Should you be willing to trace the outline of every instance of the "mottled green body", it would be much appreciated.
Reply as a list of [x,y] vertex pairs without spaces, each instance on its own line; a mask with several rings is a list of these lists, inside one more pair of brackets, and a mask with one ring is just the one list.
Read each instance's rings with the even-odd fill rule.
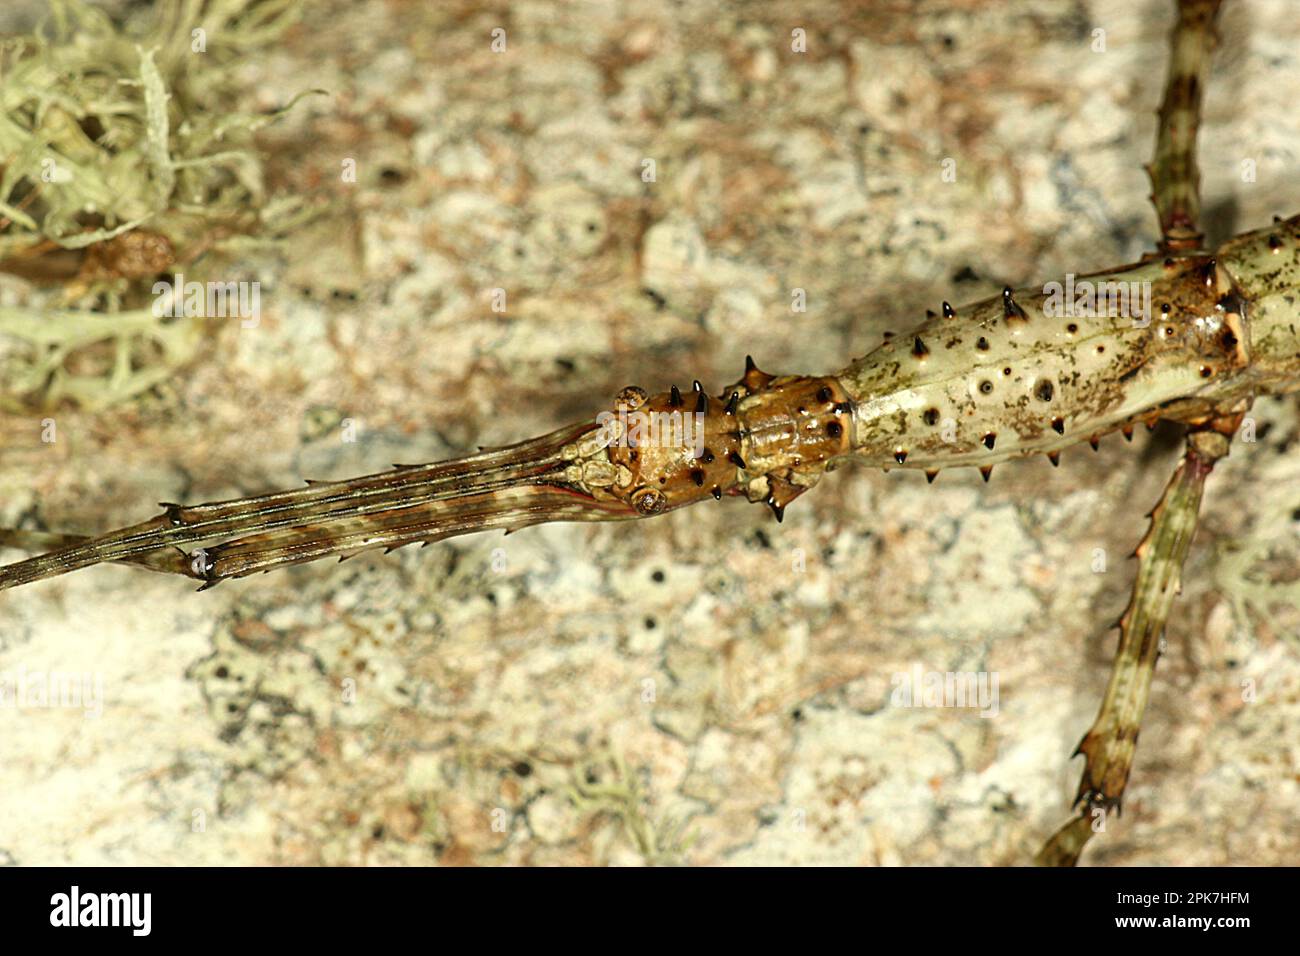
[[[1300,221],[1300,216],[1227,242],[1216,256],[1191,255],[1151,260],[1122,269],[1071,279],[1073,286],[1133,293],[1124,309],[1103,301],[1070,304],[1049,283],[933,316],[909,334],[891,337],[837,376],[853,400],[853,454],[874,464],[934,469],[967,465],[986,468],[1009,459],[1037,453],[1053,454],[1066,447],[1139,422],[1165,418],[1191,424],[1242,409],[1256,394],[1289,391],[1300,383]],[[1150,315],[1140,314],[1149,289]]]

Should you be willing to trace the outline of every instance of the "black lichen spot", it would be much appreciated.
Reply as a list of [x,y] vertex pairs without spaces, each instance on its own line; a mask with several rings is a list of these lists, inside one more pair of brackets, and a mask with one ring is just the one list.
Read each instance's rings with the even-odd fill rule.
[[651,575],[651,579],[656,583],[663,583],[665,579],[665,573],[661,570],[654,570]]
[[933,426],[939,422],[940,413],[937,408],[931,407],[923,412],[922,418],[926,425]]
[[1067,326],[1067,332],[1070,334],[1074,334],[1078,332],[1078,325],[1075,323],[1069,323]]
[[529,777],[533,771],[533,769],[529,763],[525,761],[519,761],[514,764],[513,768],[512,768],[515,774],[521,777]]
[[981,336],[976,343],[976,348],[982,351],[987,351],[989,348],[989,343],[985,337]]
[[1044,402],[1050,402],[1054,395],[1054,388],[1053,383],[1049,380],[1043,379],[1036,385],[1034,394],[1040,400]]

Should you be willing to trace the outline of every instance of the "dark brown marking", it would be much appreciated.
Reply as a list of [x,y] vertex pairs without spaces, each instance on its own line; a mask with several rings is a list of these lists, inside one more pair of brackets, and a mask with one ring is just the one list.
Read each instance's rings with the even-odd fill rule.
[[1002,293],[1002,298],[1005,317],[1009,323],[1018,321],[1022,322],[1028,320],[1024,311],[1015,301],[1013,295],[1013,290],[1008,286],[1004,286]]

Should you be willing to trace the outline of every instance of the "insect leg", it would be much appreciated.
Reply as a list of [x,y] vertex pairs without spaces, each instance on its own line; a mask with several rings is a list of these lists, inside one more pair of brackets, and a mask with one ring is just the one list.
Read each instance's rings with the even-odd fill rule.
[[1214,28],[1221,0],[1178,0],[1178,22],[1171,37],[1171,54],[1164,98],[1159,111],[1159,127],[1154,160],[1147,168],[1152,184],[1152,198],[1159,220],[1162,237],[1159,250],[1165,254],[1199,249],[1203,239],[1200,223],[1200,179],[1196,151],[1196,138],[1200,119],[1202,96],[1211,52],[1216,40]]
[[1228,437],[1212,427],[1189,433],[1186,452],[1152,514],[1150,529],[1134,553],[1139,563],[1132,598],[1118,623],[1120,634],[1116,656],[1100,713],[1075,752],[1085,756],[1086,763],[1075,801],[1079,814],[1056,832],[1035,858],[1039,865],[1074,866],[1089,837],[1101,830],[1111,809],[1120,810],[1122,796],[1133,762],[1141,721],[1147,704],[1164,628],[1172,605],[1181,585],[1181,571],[1196,529],[1205,481],[1217,460],[1228,453]]
[[[91,541],[90,537],[80,535],[19,529],[0,528],[0,547],[9,547],[30,552],[43,552],[82,546]],[[190,558],[182,549],[169,547],[121,558],[113,562],[142,567],[162,573],[170,573],[199,578],[192,568]]]

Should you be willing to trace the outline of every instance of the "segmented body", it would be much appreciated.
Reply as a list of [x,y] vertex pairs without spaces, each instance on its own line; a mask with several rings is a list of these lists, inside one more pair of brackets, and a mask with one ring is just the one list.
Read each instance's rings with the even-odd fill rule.
[[[944,468],[973,465],[988,476],[994,464],[1040,453],[1054,460],[1067,447],[1162,418],[1191,425],[1241,413],[1257,395],[1287,392],[1300,386],[1300,216],[1229,241],[1215,253],[1164,257],[1080,278],[1079,283],[1150,286],[1151,315],[1060,308],[1057,290],[1007,290],[1000,296],[955,309],[947,305],[909,333],[893,336],[833,377],[770,377],[751,367],[732,390],[741,396],[734,417],[707,400],[707,444],[728,455],[712,455],[705,487],[684,477],[692,473],[688,458],[642,459],[624,498],[660,489],[650,515],[697,502],[712,488],[768,503],[778,513],[839,458],[851,456],[877,466],[924,469],[931,478]],[[645,408],[668,410],[677,407],[668,394],[651,400]],[[725,459],[737,450],[744,464],[731,469]],[[611,460],[627,463],[616,450]]]

